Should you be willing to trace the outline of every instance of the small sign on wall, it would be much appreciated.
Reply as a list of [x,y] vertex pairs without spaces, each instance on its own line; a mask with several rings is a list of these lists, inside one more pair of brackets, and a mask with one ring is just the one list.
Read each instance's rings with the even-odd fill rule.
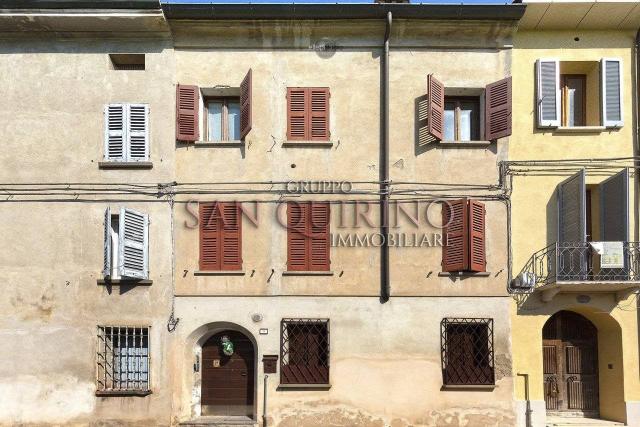
[[215,368],[219,368],[220,366],[220,359],[214,359],[213,362],[213,367]]

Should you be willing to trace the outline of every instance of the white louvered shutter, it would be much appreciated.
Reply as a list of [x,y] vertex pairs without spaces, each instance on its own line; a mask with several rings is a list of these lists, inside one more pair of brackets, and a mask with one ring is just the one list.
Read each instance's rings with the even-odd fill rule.
[[560,127],[560,100],[559,77],[559,61],[555,59],[539,59],[536,63],[537,105],[538,127]]
[[606,127],[623,127],[622,81],[622,60],[613,58],[603,58],[601,61],[601,104],[603,125]]
[[128,116],[127,161],[144,161],[148,160],[149,152],[149,139],[148,116],[149,110],[148,105],[142,104],[128,104]]
[[121,277],[140,279],[148,279],[148,216],[142,213],[126,208],[121,208],[119,222],[119,262],[118,269]]
[[110,277],[111,273],[111,216],[111,212],[108,206],[105,212],[104,223],[104,245],[103,268],[103,276],[106,278]]
[[121,104],[110,104],[105,107],[105,146],[104,151],[106,160],[117,161],[124,161],[126,157],[125,147],[126,143],[126,119],[127,113],[125,105]]

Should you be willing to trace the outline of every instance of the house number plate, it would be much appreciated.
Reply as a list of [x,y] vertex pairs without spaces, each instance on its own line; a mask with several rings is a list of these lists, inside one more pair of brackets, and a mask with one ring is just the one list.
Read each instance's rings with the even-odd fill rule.
[[215,368],[219,368],[220,366],[220,359],[214,359],[213,362],[213,367]]

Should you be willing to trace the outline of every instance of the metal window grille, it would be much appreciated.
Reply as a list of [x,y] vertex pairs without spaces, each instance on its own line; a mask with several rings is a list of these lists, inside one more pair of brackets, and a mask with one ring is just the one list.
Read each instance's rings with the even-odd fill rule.
[[280,383],[285,384],[329,384],[329,358],[330,354],[329,337],[329,319],[282,319],[281,324],[281,356]]
[[97,371],[97,385],[98,391],[150,391],[150,378],[149,374],[150,360],[149,350],[150,346],[149,327],[117,326],[98,326]]
[[441,323],[441,350],[443,379],[444,385],[495,385],[493,338],[493,319],[471,318],[444,318]]

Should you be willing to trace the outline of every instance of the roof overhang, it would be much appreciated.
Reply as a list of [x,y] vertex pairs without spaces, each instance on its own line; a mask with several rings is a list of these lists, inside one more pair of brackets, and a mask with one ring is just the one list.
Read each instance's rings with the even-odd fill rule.
[[638,30],[640,26],[640,2],[635,0],[526,0],[522,2],[527,6],[526,11],[520,21],[519,28],[523,29],[544,30]]

